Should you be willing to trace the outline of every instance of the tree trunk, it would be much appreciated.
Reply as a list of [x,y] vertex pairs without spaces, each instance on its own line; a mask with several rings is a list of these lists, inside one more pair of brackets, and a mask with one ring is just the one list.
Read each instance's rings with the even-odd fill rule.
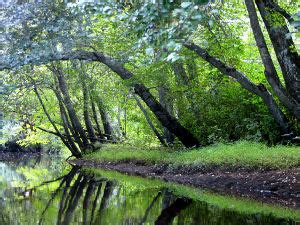
[[67,115],[62,99],[58,90],[54,89],[53,89],[58,101],[60,110],[60,114],[64,130],[65,130],[65,134],[68,141],[74,152],[75,151],[81,158],[81,153],[74,142],[72,137],[70,133],[70,130],[78,144],[82,149],[83,145],[80,139],[76,134],[75,132],[71,130],[72,128],[68,119]]
[[133,95],[133,96],[135,99],[137,103],[137,104],[143,113],[150,127],[155,134],[158,139],[163,146],[166,146],[166,144],[164,140],[164,139],[159,132],[155,127],[150,118],[146,110],[143,106],[141,102],[140,101],[137,96]]
[[165,127],[171,132],[176,135],[183,144],[187,147],[189,147],[200,146],[199,141],[192,135],[190,131],[185,128],[178,122],[176,118],[169,114],[167,110],[159,103],[149,91],[143,84],[135,84],[134,87],[135,92],[139,95],[151,110],[156,116],[157,118],[162,124]]
[[104,136],[100,126],[100,122],[99,124],[96,108],[95,103],[93,98],[90,98],[92,110],[93,116],[94,121],[96,125],[96,128],[99,138],[100,136],[101,142],[104,140]]
[[256,41],[257,46],[259,50],[261,57],[265,70],[265,75],[267,80],[272,88],[279,99],[287,109],[291,111],[299,120],[300,118],[300,112],[299,108],[300,106],[294,98],[288,95],[285,89],[282,85],[279,78],[273,62],[266,43],[263,33],[261,29],[253,0],[247,0],[245,1],[249,16],[250,20],[251,27]]
[[[173,134],[177,136],[180,141],[187,147],[200,146],[199,141],[195,138],[191,132],[180,124],[178,120],[168,113],[159,103],[149,91],[142,83],[136,83],[132,85],[136,92],[147,105],[164,127],[168,128]],[[62,54],[56,55],[52,55],[51,58],[48,58],[48,61],[66,60],[71,60],[73,59],[95,61],[100,62],[106,65],[113,71],[116,73],[124,80],[130,79],[134,76],[131,72],[127,70],[118,62],[114,58],[107,56],[101,52],[75,51],[69,51]],[[6,69],[11,69],[12,66],[5,64],[0,64],[0,71]],[[26,63],[24,62],[18,64],[18,66],[24,65]]]
[[172,67],[177,79],[178,79],[178,83],[182,84],[183,85],[187,85],[185,86],[189,85],[189,78],[185,70],[184,66],[182,62],[176,62],[172,64]]
[[273,0],[256,0],[256,4],[260,12],[272,43],[279,63],[285,80],[286,86],[288,93],[300,104],[300,58],[286,23],[284,16],[275,10]]
[[53,68],[53,72],[54,72],[58,80],[59,87],[62,93],[64,102],[69,115],[69,117],[70,119],[75,132],[78,132],[84,146],[87,147],[89,143],[89,142],[86,135],[84,130],[78,118],[72,102],[69,93],[66,81],[65,80],[64,74],[62,72],[60,68]]
[[[172,68],[176,78],[177,82],[178,85],[182,85],[188,87],[190,86],[190,80],[194,80],[196,76],[194,61],[187,67],[189,68],[189,72],[191,79],[189,78],[188,74],[187,74],[182,62],[176,62],[172,64]],[[193,100],[194,96],[194,92],[193,94],[189,89],[185,92],[185,96],[187,100],[188,101],[193,114],[197,122],[200,122],[200,112],[197,107]],[[181,118],[181,110],[179,110],[179,118]]]
[[261,85],[256,85],[248,79],[246,75],[234,68],[227,65],[218,59],[212,56],[205,50],[199,46],[194,44],[184,44],[187,48],[195,52],[202,58],[213,66],[218,69],[223,73],[233,78],[238,82],[239,82],[242,87],[252,93],[261,97],[264,101],[273,117],[281,129],[284,134],[291,134],[291,129],[288,120],[275,101],[273,97],[270,92],[266,89],[264,85],[260,84]]
[[86,78],[86,76],[85,76],[81,78],[82,86],[83,96],[84,108],[83,106],[84,115],[84,119],[86,128],[88,133],[89,138],[93,144],[97,139],[95,134],[94,129],[92,125],[92,123],[90,119],[89,112],[89,97],[88,88],[85,80]]
[[69,118],[65,108],[64,101],[60,90],[59,87],[53,87],[53,89],[52,89],[54,92],[58,101],[60,108],[65,116],[63,117],[66,125],[67,130],[69,130],[72,134],[75,141],[79,146],[82,150],[84,147],[84,146],[82,142],[78,133],[78,132],[75,131],[73,126],[71,124],[69,120]]
[[[161,105],[166,109],[169,114],[173,116],[173,103],[169,97],[167,93],[167,88],[164,86],[160,86],[158,90],[159,94],[159,100]],[[164,127],[164,137],[166,141],[167,144],[170,145],[174,144],[174,135],[170,132],[168,128]]]
[[66,138],[62,135],[52,119],[51,118],[49,113],[48,112],[36,87],[34,83],[34,91],[43,109],[43,110],[49,121],[60,138],[64,144],[71,152],[76,158],[80,158],[81,157],[81,153],[80,152],[77,148],[75,144],[74,144],[72,140],[70,141],[68,136],[66,132]]
[[101,98],[98,95],[97,99],[97,103],[98,109],[100,113],[101,118],[103,125],[104,130],[104,134],[108,139],[109,140],[116,141],[114,135],[113,129],[111,125],[109,117],[105,109],[105,107]]

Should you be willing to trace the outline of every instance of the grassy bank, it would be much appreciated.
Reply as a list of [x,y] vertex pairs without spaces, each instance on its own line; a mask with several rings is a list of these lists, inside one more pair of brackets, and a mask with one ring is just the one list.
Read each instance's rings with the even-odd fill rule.
[[199,165],[209,166],[214,165],[230,167],[261,168],[284,169],[299,166],[300,164],[300,146],[283,146],[279,145],[274,147],[269,147],[263,144],[245,141],[241,141],[233,144],[220,144],[203,148],[188,150],[178,150],[163,148],[150,148],[144,147],[142,148],[130,146],[111,145],[107,145],[99,151],[86,155],[85,158],[100,161],[109,161],[114,162],[124,160],[140,160],[156,164],[167,163],[175,166],[184,165],[198,166]]

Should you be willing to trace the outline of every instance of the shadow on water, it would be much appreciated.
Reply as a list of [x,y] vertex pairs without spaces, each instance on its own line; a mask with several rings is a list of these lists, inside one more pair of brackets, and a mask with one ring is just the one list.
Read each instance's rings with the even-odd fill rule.
[[143,186],[135,185],[134,182],[126,182],[126,179],[130,180],[130,177],[126,178],[124,182],[119,182],[118,179],[107,178],[105,175],[89,173],[83,171],[78,167],[72,167],[66,175],[56,177],[33,187],[31,195],[19,197],[20,189],[14,189],[15,193],[8,195],[7,190],[13,187],[0,185],[1,196],[0,213],[0,224],[55,224],[59,225],[76,224],[155,224],[159,225],[164,224],[201,224],[205,225],[214,224],[268,224],[272,225],[279,224],[296,224],[294,220],[288,217],[284,218],[278,217],[269,213],[242,213],[235,210],[225,209],[203,201],[196,200],[186,196],[177,196],[172,189],[163,186]]

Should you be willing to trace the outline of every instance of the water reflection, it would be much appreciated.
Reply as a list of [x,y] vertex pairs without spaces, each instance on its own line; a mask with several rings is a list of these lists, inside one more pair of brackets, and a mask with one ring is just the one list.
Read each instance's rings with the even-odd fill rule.
[[[255,213],[241,213],[234,210],[224,209],[204,201],[200,201],[187,197],[175,195],[173,190],[162,185],[155,186],[145,186],[141,187],[133,182],[119,182],[118,179],[109,179],[102,175],[83,172],[79,167],[73,167],[66,175],[60,176],[56,173],[51,174],[52,178],[37,185],[33,184],[28,185],[28,179],[23,178],[30,176],[18,173],[19,167],[14,168],[2,163],[2,176],[5,175],[5,167],[7,173],[12,174],[13,179],[2,179],[0,189],[1,193],[0,216],[0,224],[22,224],[26,225],[37,224],[56,224],[60,225],[75,224],[178,224],[200,224],[205,225],[214,224],[273,224],[293,224],[295,221],[287,217],[283,218],[277,217],[271,214]],[[50,173],[53,166],[48,165],[49,174]]]
[[[57,225],[63,225],[70,224],[76,216],[78,222],[85,224],[120,224],[122,219],[124,224],[149,224],[149,215],[155,205],[162,206],[161,213],[154,222],[153,217],[151,222],[159,225],[164,224],[172,224],[173,220],[182,210],[186,208],[192,203],[192,199],[176,198],[169,190],[165,189],[158,192],[151,201],[150,205],[146,209],[144,214],[139,221],[138,218],[138,214],[136,218],[127,218],[123,214],[121,218],[113,217],[108,218],[105,214],[108,208],[112,206],[116,208],[126,207],[141,207],[137,204],[131,204],[135,201],[130,198],[129,205],[126,200],[127,196],[121,196],[123,192],[122,187],[118,186],[116,181],[113,181],[81,173],[78,167],[73,167],[71,171],[62,179],[57,190],[53,193],[44,210],[43,211],[39,224],[43,224],[46,211],[52,203],[56,196],[60,194],[60,198],[57,216]],[[81,210],[81,217],[79,216]]]

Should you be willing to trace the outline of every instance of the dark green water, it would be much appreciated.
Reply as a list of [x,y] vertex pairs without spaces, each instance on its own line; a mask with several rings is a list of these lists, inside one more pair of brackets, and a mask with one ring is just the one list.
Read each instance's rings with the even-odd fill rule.
[[183,186],[159,181],[127,176],[114,172],[90,169],[85,169],[72,167],[58,159],[44,158],[25,160],[18,163],[0,163],[0,224],[18,225],[49,224],[151,224],[199,224],[208,225],[222,224],[226,225],[233,224],[239,225],[246,224],[296,224],[296,220],[300,219],[299,211],[268,205],[258,202],[217,195]]

